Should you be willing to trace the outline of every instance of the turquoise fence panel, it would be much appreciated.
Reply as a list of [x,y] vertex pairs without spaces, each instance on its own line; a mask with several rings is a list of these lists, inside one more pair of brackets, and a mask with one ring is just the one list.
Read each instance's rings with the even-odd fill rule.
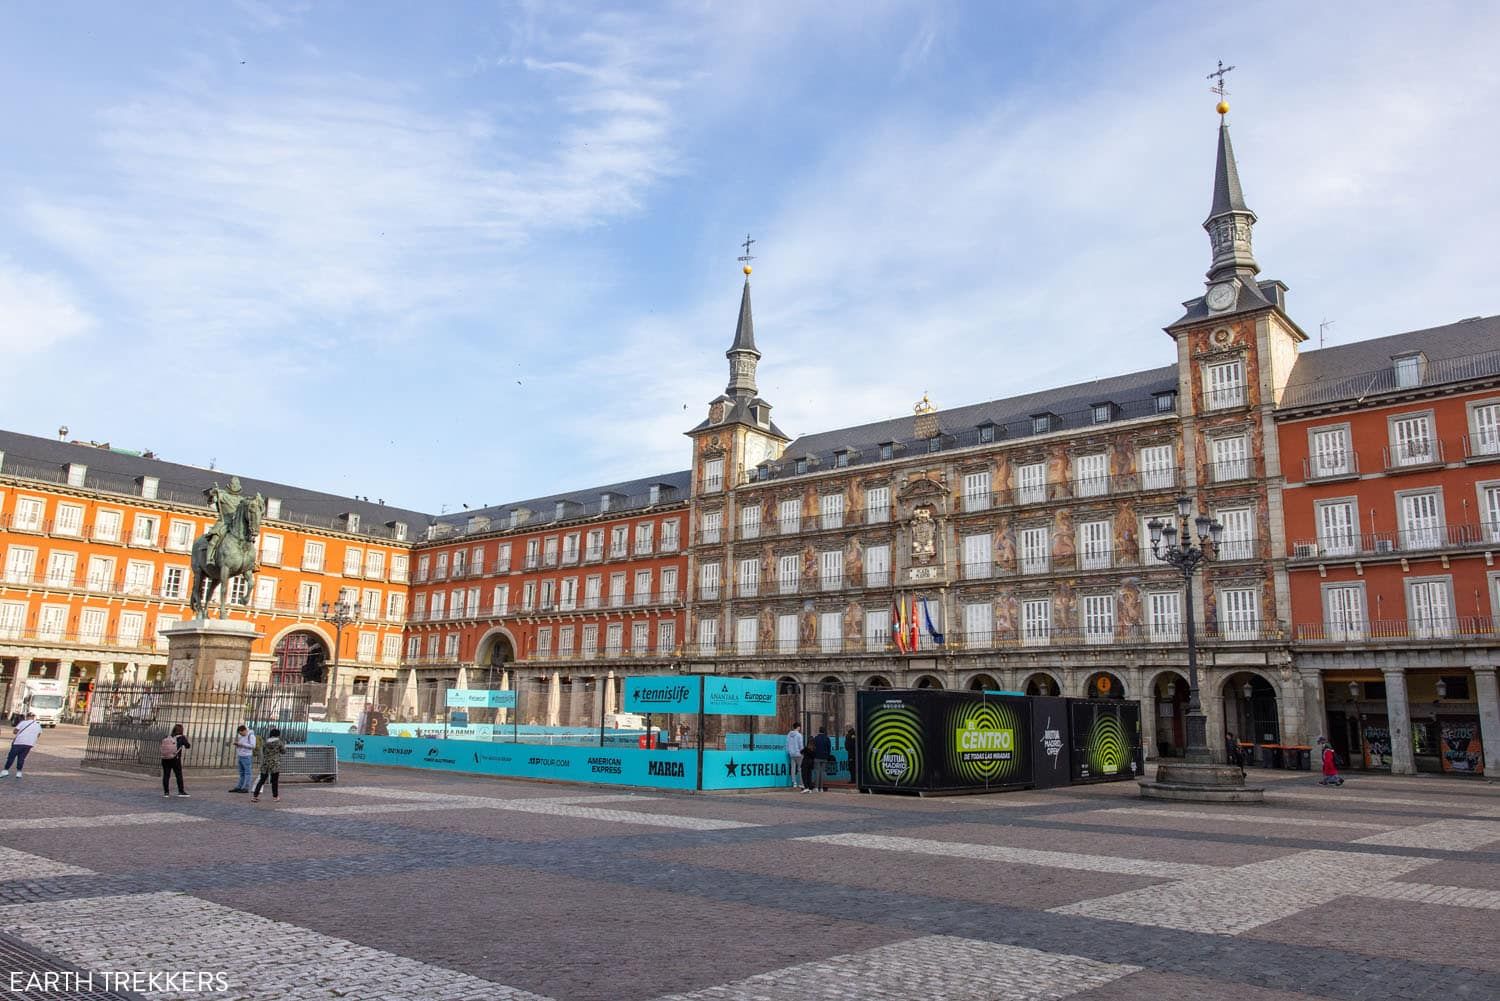
[[700,707],[702,688],[702,676],[661,676],[629,677],[624,679],[623,706],[625,712],[641,714],[667,714],[697,713]]
[[760,680],[726,677],[708,677],[703,679],[705,683],[704,714],[713,715],[771,716],[776,715],[777,683],[773,680]]
[[705,750],[703,754],[703,790],[773,788],[785,787],[791,785],[790,760],[784,751],[729,751]]

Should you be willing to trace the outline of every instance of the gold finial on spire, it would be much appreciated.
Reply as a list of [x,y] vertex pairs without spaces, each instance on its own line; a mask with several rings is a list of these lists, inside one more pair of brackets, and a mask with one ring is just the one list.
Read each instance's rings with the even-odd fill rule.
[[914,413],[920,415],[933,413],[935,409],[929,398],[928,394],[925,390],[923,397],[914,407]]
[[745,254],[737,259],[743,264],[742,271],[748,278],[752,273],[752,268],[749,263],[751,260],[755,259],[750,253],[750,248],[753,243],[757,242],[747,233],[746,239],[742,245],[744,249]]
[[1222,116],[1227,115],[1230,107],[1226,99],[1228,92],[1224,85],[1224,76],[1237,67],[1233,66],[1226,67],[1220,59],[1218,60],[1218,69],[1207,76],[1208,80],[1217,78],[1217,84],[1209,89],[1221,98],[1216,106],[1216,111]]

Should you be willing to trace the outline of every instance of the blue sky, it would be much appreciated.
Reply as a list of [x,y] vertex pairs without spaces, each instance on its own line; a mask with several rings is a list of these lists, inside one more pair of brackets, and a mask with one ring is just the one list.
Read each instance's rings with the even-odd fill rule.
[[7,139],[0,165],[0,423],[11,429],[113,442],[170,458],[433,511],[494,503],[685,467],[688,429],[723,385],[739,295],[738,242],[753,233],[761,391],[793,435],[901,414],[926,390],[942,408],[1171,362],[1164,326],[1202,286],[1216,118],[1205,75],[1220,58],[1233,65],[1231,123],[1264,274],[1291,285],[1291,313],[1311,333],[1331,318],[1330,345],[1500,311],[1493,261],[1500,142],[1489,122],[1500,95],[1500,7],[1489,5],[1128,4],[775,3],[240,3],[36,4],[10,8],[0,40],[0,115]]

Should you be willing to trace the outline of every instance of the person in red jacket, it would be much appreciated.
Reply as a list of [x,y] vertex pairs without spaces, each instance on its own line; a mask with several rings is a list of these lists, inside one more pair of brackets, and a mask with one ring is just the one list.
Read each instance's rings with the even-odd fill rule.
[[1322,775],[1318,784],[1342,786],[1344,780],[1338,773],[1334,749],[1328,743],[1324,737],[1320,736],[1317,741],[1322,761]]

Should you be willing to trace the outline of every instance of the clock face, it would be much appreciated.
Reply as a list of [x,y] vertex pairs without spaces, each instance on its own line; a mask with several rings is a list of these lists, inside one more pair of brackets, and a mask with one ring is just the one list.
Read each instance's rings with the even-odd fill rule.
[[1235,297],[1235,290],[1233,284],[1226,283],[1212,286],[1208,291],[1206,298],[1207,304],[1211,310],[1222,311],[1233,305]]

